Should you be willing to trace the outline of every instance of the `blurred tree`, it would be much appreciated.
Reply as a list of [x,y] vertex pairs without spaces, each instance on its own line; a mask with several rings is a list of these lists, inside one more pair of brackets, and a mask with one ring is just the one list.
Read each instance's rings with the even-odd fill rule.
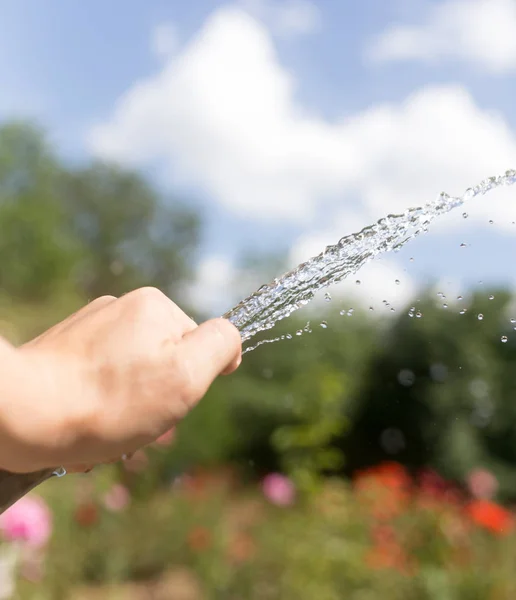
[[4,295],[24,301],[39,302],[58,296],[61,292],[74,290],[89,298],[109,293],[119,295],[142,285],[153,285],[177,297],[181,295],[181,284],[192,273],[191,264],[199,239],[200,227],[198,213],[173,199],[164,199],[138,174],[112,166],[96,163],[79,170],[66,169],[53,152],[42,130],[32,124],[15,122],[0,125],[0,256],[3,260],[0,272],[0,288]]
[[[388,459],[398,460],[414,468],[431,465],[444,475],[463,482],[473,468],[484,467],[498,475],[501,496],[516,497],[516,406],[513,401],[516,388],[514,369],[516,350],[508,310],[511,295],[502,291],[494,291],[491,301],[484,292],[474,294],[466,312],[443,310],[428,293],[417,306],[422,318],[408,318],[406,313],[399,318],[376,349],[370,365],[362,398],[352,419],[355,426],[343,445],[350,471]],[[504,334],[508,341],[502,344]]]
[[112,166],[96,163],[84,169],[67,173],[64,182],[64,202],[70,228],[87,250],[80,264],[80,284],[88,298],[106,294],[119,295],[140,286],[153,285],[176,297],[181,294],[181,283],[191,275],[191,259],[199,241],[200,223],[196,212],[175,201],[164,202],[144,179],[135,173]]
[[11,123],[0,126],[0,255],[1,259],[0,288],[5,295],[24,300],[39,301],[73,286],[74,266],[81,252],[79,243],[65,226],[64,213],[57,194],[62,175],[62,171],[42,132],[33,126],[20,123]]

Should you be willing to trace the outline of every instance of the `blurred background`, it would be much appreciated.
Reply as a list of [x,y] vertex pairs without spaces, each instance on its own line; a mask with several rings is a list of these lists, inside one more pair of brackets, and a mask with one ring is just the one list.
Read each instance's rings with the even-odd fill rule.
[[[0,0],[0,332],[17,345],[29,340],[99,294],[122,294],[142,285],[159,287],[198,321],[222,314],[264,283],[380,217],[432,201],[441,190],[456,196],[485,178],[516,167],[516,3],[512,0],[319,0],[78,1]],[[303,600],[504,600],[516,597],[516,414],[515,189],[506,188],[474,200],[434,223],[427,232],[397,253],[381,257],[251,343],[286,335],[285,341],[265,344],[245,355],[239,372],[217,381],[202,403],[172,432],[125,462],[47,482],[0,518],[0,597],[27,600],[199,600],[210,599]]]

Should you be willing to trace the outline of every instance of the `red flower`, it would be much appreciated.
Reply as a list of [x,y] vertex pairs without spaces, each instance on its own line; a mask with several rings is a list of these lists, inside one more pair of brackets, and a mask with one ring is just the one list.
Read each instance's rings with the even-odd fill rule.
[[461,500],[461,495],[458,489],[454,485],[447,481],[434,471],[426,469],[420,472],[418,481],[419,483],[419,492],[417,496],[418,504],[420,508],[441,511],[460,504]]
[[189,547],[193,550],[197,552],[201,552],[206,550],[210,547],[212,539],[211,533],[208,529],[199,526],[192,529],[188,535],[187,540]]
[[355,488],[359,495],[361,501],[377,519],[383,520],[393,518],[405,509],[409,499],[411,480],[405,468],[397,463],[389,462],[358,472],[355,477]]
[[229,558],[236,563],[240,563],[248,561],[254,556],[256,549],[255,543],[250,535],[243,532],[239,532],[232,538],[229,548]]
[[92,502],[86,502],[79,505],[76,510],[74,516],[75,519],[78,524],[83,527],[89,527],[95,524],[98,520],[99,516],[99,512],[98,508],[96,504]]
[[392,489],[408,489],[411,484],[411,480],[405,468],[397,462],[384,462],[377,466],[362,470],[357,473],[355,477],[355,485],[358,487],[369,487],[371,484],[378,485]]
[[390,541],[377,544],[367,552],[365,559],[369,567],[376,570],[389,569],[396,570],[404,574],[409,574],[413,572],[413,567],[408,559],[406,554],[401,546],[396,541]]
[[496,503],[486,500],[474,500],[466,508],[466,512],[473,522],[479,526],[497,535],[505,535],[511,532],[514,526],[514,515],[509,511]]

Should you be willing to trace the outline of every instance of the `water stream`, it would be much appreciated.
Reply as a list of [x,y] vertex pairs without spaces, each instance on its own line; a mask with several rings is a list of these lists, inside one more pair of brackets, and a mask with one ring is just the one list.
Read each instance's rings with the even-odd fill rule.
[[[509,170],[504,175],[488,178],[472,188],[468,188],[462,196],[454,197],[443,192],[433,201],[421,207],[408,209],[403,214],[389,215],[356,233],[341,238],[337,244],[328,246],[317,256],[312,258],[260,288],[229,311],[223,315],[239,329],[243,343],[259,332],[270,329],[278,322],[310,302],[319,290],[338,282],[355,273],[365,264],[381,254],[391,251],[397,251],[409,241],[427,230],[429,225],[434,219],[495,188],[516,183],[516,170]],[[270,342],[277,340],[264,340]]]

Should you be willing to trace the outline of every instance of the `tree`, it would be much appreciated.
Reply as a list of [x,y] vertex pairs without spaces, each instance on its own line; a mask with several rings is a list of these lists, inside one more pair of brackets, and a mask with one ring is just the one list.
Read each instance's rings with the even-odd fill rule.
[[58,190],[63,172],[44,135],[35,127],[21,123],[12,123],[0,126],[0,288],[5,295],[25,300],[43,300],[59,290],[73,286],[74,267],[80,253],[80,245],[66,228],[62,207],[58,200]]
[[83,169],[67,173],[62,192],[62,200],[66,210],[69,227],[86,250],[80,265],[81,278],[80,284],[88,298],[106,294],[119,295],[139,286],[148,285],[157,286],[167,293],[173,293],[176,298],[181,291],[181,283],[190,276],[192,258],[199,239],[199,219],[197,214],[176,201],[164,202],[150,185],[138,174],[105,164],[96,163]]

